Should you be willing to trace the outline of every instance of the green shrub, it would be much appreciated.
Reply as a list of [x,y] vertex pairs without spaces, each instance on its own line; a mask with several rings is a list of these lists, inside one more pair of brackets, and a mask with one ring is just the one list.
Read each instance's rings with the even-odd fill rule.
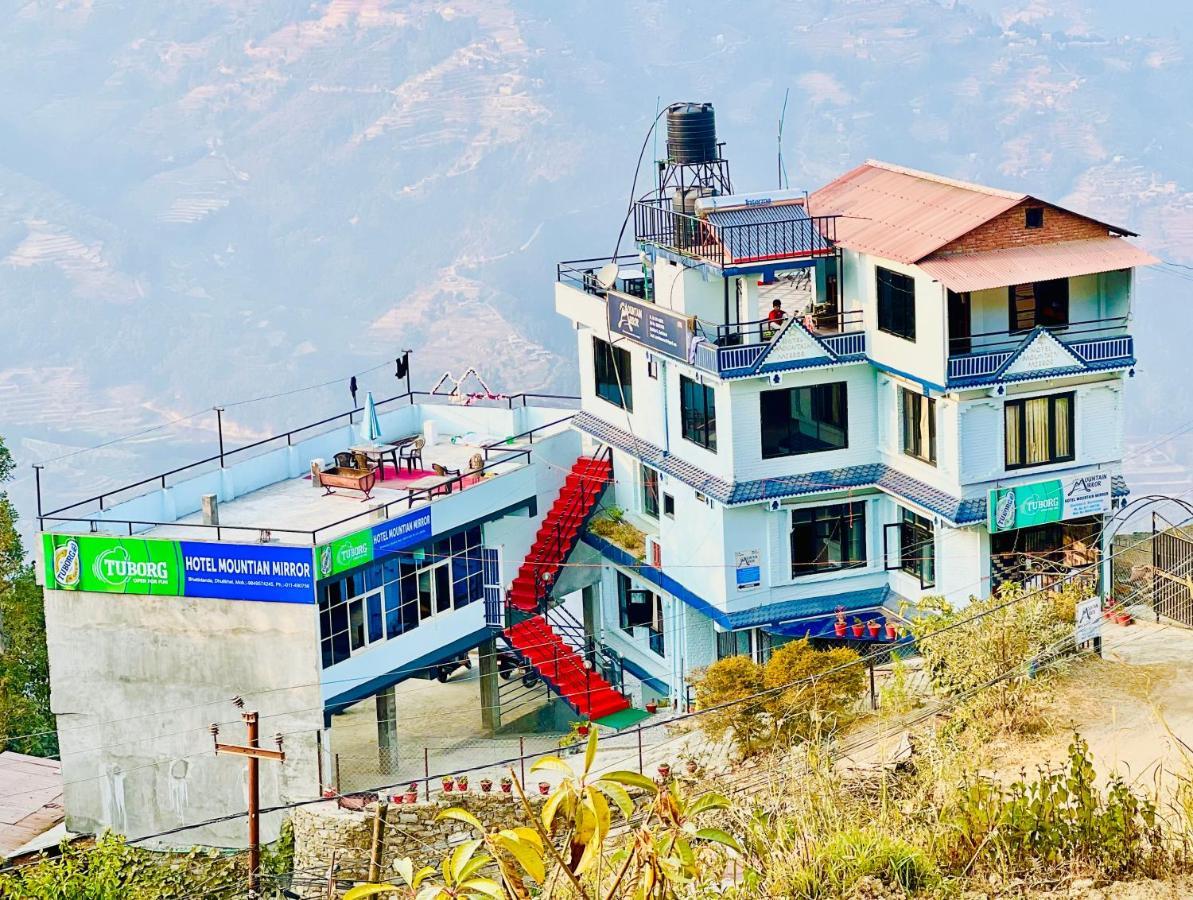
[[763,668],[747,656],[732,656],[717,661],[692,678],[698,707],[703,710],[731,703],[727,708],[702,714],[697,718],[701,728],[712,739],[719,740],[728,732],[732,733],[742,755],[747,756],[761,747],[766,726],[763,704],[759,701],[747,702],[736,702],[759,693],[763,688]]
[[877,879],[887,887],[898,888],[908,894],[929,888],[939,881],[939,873],[929,858],[920,850],[908,843],[872,828],[859,827],[834,834],[821,844],[812,848],[809,862],[798,868],[791,879],[789,896],[796,900],[816,900],[850,896],[858,882],[865,878]]
[[832,730],[861,694],[865,686],[865,672],[855,651],[840,647],[822,651],[814,649],[806,638],[784,644],[772,654],[765,667],[763,681],[767,690],[791,686],[767,696],[766,703],[777,733],[789,739],[805,739]]

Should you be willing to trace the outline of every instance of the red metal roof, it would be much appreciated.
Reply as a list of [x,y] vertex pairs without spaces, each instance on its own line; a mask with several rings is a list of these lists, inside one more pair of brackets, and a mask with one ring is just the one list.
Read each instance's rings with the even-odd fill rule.
[[1154,264],[1160,261],[1121,237],[1108,237],[929,257],[918,262],[919,267],[948,288],[957,292],[972,291],[1064,277],[1070,277]]
[[[836,225],[836,242],[847,248],[908,264],[915,263],[1019,203],[1032,198],[1026,194],[1005,191],[873,160],[869,160],[810,195],[809,212],[814,216],[839,215]],[[1126,230],[1107,224],[1107,230],[1130,235]]]

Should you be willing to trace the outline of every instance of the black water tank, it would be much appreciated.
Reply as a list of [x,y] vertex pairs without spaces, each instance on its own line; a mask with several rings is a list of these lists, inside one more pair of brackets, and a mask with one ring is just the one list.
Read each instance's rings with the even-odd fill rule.
[[714,111],[712,104],[679,103],[669,107],[667,113],[667,148],[669,160],[674,163],[701,163],[717,159],[717,146]]

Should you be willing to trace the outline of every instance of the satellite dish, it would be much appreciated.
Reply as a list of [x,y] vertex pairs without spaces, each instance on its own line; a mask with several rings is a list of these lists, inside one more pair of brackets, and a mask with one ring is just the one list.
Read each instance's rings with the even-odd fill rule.
[[613,287],[616,281],[619,271],[619,267],[616,263],[611,261],[603,266],[598,272],[596,277],[598,282],[602,288],[608,289]]

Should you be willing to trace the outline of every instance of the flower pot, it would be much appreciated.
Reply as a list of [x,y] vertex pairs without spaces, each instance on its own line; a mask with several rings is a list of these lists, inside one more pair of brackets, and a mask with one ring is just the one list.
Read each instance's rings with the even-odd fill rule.
[[577,734],[581,737],[587,737],[589,733],[590,729],[589,725],[585,724],[581,724],[576,727]]
[[871,638],[877,638],[880,633],[880,625],[876,622],[871,622],[866,625]]
[[860,623],[852,626],[852,631],[853,637],[857,638],[861,638],[863,635],[864,626]]
[[835,636],[839,638],[844,638],[847,633],[847,624],[844,622],[836,622],[834,625]]
[[502,793],[509,794],[512,792],[512,783],[503,783],[500,785]]
[[893,641],[897,639],[898,635],[897,625],[888,622],[886,625],[886,635],[887,639]]
[[401,805],[403,802],[403,795],[397,794],[389,796],[389,802],[396,805]]
[[670,777],[671,772],[671,768],[670,764],[665,763],[659,765],[657,770],[660,777],[666,779]]
[[323,791],[322,795],[324,799],[334,799],[338,793],[332,788],[327,788]]
[[1119,625],[1128,626],[1133,623],[1133,618],[1131,614],[1126,612],[1120,612],[1115,615],[1115,620]]
[[442,782],[442,788],[444,792],[451,792],[454,787],[454,781],[450,779],[444,779]]
[[407,791],[403,796],[404,802],[407,804],[414,804],[418,802],[418,796],[417,791]]
[[456,790],[459,792],[467,792],[468,788],[468,783],[467,779],[462,780],[458,779],[456,781]]
[[549,794],[550,788],[550,784],[544,781],[538,783],[538,788],[540,795],[545,795]]
[[653,714],[653,713],[657,712],[658,706],[657,702],[648,702],[645,706],[646,711]]
[[491,791],[493,784],[491,780],[487,779],[483,779],[479,782],[482,792],[487,793]]

